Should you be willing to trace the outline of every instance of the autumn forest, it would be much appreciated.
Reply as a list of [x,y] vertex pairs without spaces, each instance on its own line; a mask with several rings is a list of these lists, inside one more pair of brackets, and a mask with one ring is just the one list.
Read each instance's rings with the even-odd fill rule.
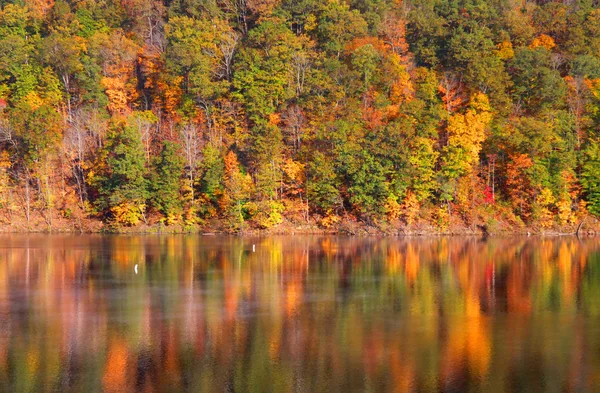
[[232,232],[303,226],[336,230],[352,223],[384,229],[429,228],[442,232],[458,228],[481,228],[487,232],[527,228],[542,231],[571,230],[586,217],[600,215],[600,3],[596,0],[161,0],[0,0],[0,228],[15,230],[92,230],[134,228],[170,228],[174,231],[210,228]]

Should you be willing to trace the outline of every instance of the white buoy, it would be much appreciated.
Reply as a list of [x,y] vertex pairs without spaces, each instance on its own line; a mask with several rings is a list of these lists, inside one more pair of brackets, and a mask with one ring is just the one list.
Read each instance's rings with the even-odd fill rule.
[[138,264],[135,264],[134,269],[136,276],[138,273]]
[[253,244],[252,248],[253,252],[255,252],[255,248],[256,248],[254,244]]

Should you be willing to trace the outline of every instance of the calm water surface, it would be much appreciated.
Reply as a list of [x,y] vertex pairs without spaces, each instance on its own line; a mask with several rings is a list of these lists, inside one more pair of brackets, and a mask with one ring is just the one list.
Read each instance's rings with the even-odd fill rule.
[[0,392],[11,392],[363,392],[600,392],[600,240],[554,239],[421,239],[417,240],[323,237],[285,237],[251,238],[189,236],[14,236],[0,236]]

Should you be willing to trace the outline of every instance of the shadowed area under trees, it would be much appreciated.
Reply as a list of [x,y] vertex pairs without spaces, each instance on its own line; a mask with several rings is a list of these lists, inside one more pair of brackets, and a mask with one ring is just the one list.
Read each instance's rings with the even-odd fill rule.
[[229,231],[275,228],[339,228],[350,223],[395,229],[427,228],[443,231],[459,228],[559,230],[572,232],[587,215],[600,215],[600,5],[599,1],[441,0],[94,0],[0,0],[0,228],[16,230],[78,230],[108,228],[148,228],[159,225],[182,231],[208,227]]

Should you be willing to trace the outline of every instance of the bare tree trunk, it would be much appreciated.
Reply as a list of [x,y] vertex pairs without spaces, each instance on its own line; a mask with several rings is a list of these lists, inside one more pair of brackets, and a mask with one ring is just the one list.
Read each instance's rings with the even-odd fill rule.
[[29,172],[27,168],[25,168],[25,178],[24,176],[25,184],[25,208],[27,227],[28,231],[30,229],[31,209],[30,187],[30,183]]
[[189,184],[191,196],[191,202],[193,203],[195,199],[194,186],[198,159],[200,152],[200,136],[197,128],[193,123],[189,123],[184,125],[181,132],[181,136],[183,140],[183,144],[186,164],[186,168]]
[[45,196],[46,202],[45,200],[46,210],[46,220],[48,224],[49,230],[51,233],[53,224],[52,217],[52,205],[51,201],[52,197],[51,188],[49,178],[48,163],[46,159],[46,170],[45,179],[44,184],[45,182]]

